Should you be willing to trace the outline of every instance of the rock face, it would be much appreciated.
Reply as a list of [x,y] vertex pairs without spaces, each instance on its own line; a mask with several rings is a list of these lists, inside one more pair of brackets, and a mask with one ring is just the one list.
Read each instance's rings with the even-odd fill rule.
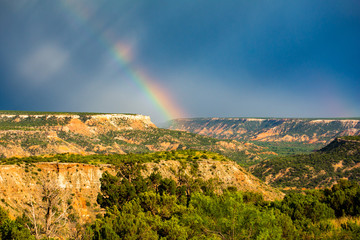
[[61,191],[61,195],[65,197],[64,201],[71,203],[74,216],[78,217],[81,224],[93,219],[97,213],[102,212],[96,202],[96,198],[100,188],[100,179],[104,171],[108,171],[114,174],[114,168],[110,165],[95,166],[86,164],[76,163],[35,163],[33,164],[5,165],[0,165],[0,206],[10,211],[10,215],[17,216],[24,211],[30,211],[30,207],[29,202],[42,203],[42,184],[45,182],[51,182],[55,187]]
[[[43,187],[44,182],[51,182],[56,186],[64,197],[64,201],[72,205],[71,212],[78,220],[81,224],[95,219],[96,214],[103,213],[96,201],[96,197],[100,190],[100,179],[105,170],[114,175],[115,171],[114,166],[107,164],[93,165],[78,163],[41,162],[39,163],[24,163],[16,165],[0,165],[0,206],[8,210],[11,216],[17,216],[21,214],[25,211],[31,211],[29,202],[34,202],[34,205],[42,203]],[[195,176],[190,163],[185,166],[185,175],[199,177],[205,180],[215,178],[219,180],[221,188],[232,186],[236,187],[240,190],[257,192],[262,194],[266,200],[271,200],[283,198],[283,193],[272,188],[262,182],[247,172],[237,164],[231,161],[219,161],[208,159],[198,161],[198,169]],[[150,175],[153,171],[157,171],[164,177],[176,179],[176,175],[184,165],[178,161],[172,160],[162,160],[156,163],[154,162],[145,163],[145,169],[143,173],[145,176]]]
[[80,114],[76,115],[68,114],[48,114],[38,115],[16,114],[13,115],[9,114],[1,114],[0,117],[1,129],[8,128],[15,130],[17,129],[22,130],[38,129],[39,130],[61,130],[84,134],[96,134],[113,130],[136,129],[145,129],[151,127],[156,127],[151,121],[149,116],[130,114]]
[[[239,165],[232,161],[216,161],[211,159],[207,160],[198,161],[198,167],[195,174],[199,177],[204,180],[216,179],[220,181],[221,190],[231,186],[236,188],[241,191],[248,191],[260,193],[264,198],[266,200],[270,200],[281,199],[284,195],[283,193],[272,188],[262,182],[257,178],[250,174]],[[153,169],[158,169],[158,171],[163,177],[170,178],[177,180],[176,175],[180,170],[183,167],[179,161],[168,160],[165,161],[146,163],[146,170],[143,175],[150,175]],[[194,175],[194,170],[189,163],[185,169],[185,174],[190,176]]]
[[169,123],[169,129],[180,130],[209,136],[222,139],[249,140],[253,141],[284,142],[322,143],[327,143],[339,136],[356,135],[360,135],[360,119],[298,119],[286,118],[282,119],[270,118],[195,118],[193,119],[178,119],[174,120]]

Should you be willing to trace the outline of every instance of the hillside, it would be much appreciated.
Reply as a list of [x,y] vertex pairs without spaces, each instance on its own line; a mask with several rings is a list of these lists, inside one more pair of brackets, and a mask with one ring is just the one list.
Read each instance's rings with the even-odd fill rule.
[[11,216],[19,216],[24,212],[29,215],[34,214],[41,218],[43,213],[40,207],[44,204],[43,199],[46,189],[60,193],[60,198],[65,205],[57,206],[59,208],[64,208],[69,219],[67,227],[71,229],[77,224],[82,224],[93,221],[98,213],[102,215],[103,211],[96,201],[100,188],[100,179],[105,171],[112,174],[116,173],[115,165],[120,167],[122,163],[130,161],[137,162],[143,165],[142,176],[148,176],[152,173],[159,173],[161,176],[175,180],[178,184],[180,174],[187,176],[188,180],[215,181],[219,187],[218,192],[229,187],[234,187],[239,190],[259,193],[267,200],[281,199],[283,194],[260,181],[234,162],[218,154],[191,150],[182,151],[160,152],[155,153],[123,155],[96,155],[86,156],[63,154],[46,157],[42,156],[16,159],[2,159],[0,167],[0,207],[9,210]]
[[336,137],[341,136],[356,135],[360,135],[360,119],[306,119],[284,118],[192,118],[187,119],[178,119],[168,122],[168,128],[170,129],[186,131],[190,132],[222,139],[230,139],[250,141],[269,142],[292,142],[318,144],[323,144],[328,143]]
[[[0,239],[165,239],[264,239],[306,239],[358,239],[360,227],[358,221],[360,214],[358,204],[360,189],[360,184],[343,180],[330,189],[306,191],[302,193],[290,193],[285,196],[257,179],[233,162],[218,154],[191,150],[121,155],[89,155],[85,156],[64,154],[46,157],[42,156],[14,159],[2,159],[0,167]],[[278,200],[269,202],[263,200],[263,196],[268,200],[273,199]],[[115,165],[105,164],[112,161]]]
[[140,153],[171,150],[192,149],[206,150],[218,152],[226,155],[240,162],[246,162],[261,159],[261,156],[265,156],[273,154],[261,147],[252,144],[229,140],[219,140],[208,137],[186,132],[170,130],[158,128],[151,122],[150,117],[146,116],[130,114],[103,114],[81,113],[54,113],[32,112],[3,112],[0,116],[0,157],[27,156],[62,153],[91,154],[111,154]]
[[360,136],[350,136],[337,138],[329,144],[320,150],[310,154],[296,155],[285,157],[274,158],[274,159],[265,161],[254,166],[251,171],[253,174],[271,185],[284,188],[319,188],[331,186],[339,180],[343,178],[360,182]]

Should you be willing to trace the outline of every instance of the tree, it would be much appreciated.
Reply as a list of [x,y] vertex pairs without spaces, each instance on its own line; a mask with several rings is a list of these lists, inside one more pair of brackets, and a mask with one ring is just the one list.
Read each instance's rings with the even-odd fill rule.
[[20,218],[16,219],[17,220],[12,220],[8,217],[8,213],[1,208],[0,209],[0,239],[28,239],[30,240],[35,238],[31,235],[31,234],[30,230],[24,225]]
[[[192,235],[202,236],[206,236],[206,238],[221,239],[281,239],[283,234],[282,222],[277,221],[278,214],[274,210],[262,209],[252,204],[244,203],[242,193],[238,192],[226,192],[218,196],[207,196],[201,193],[194,193],[191,199],[189,209],[193,209],[193,211],[186,215],[183,220],[185,224],[190,226],[193,231]],[[289,225],[288,230],[290,232],[295,230],[293,226]]]
[[313,223],[324,219],[335,218],[334,210],[324,203],[320,202],[317,196],[310,194],[306,195],[299,193],[291,193],[285,196],[278,206],[275,202],[276,207],[280,209],[284,213],[290,216],[293,221],[300,223],[309,220]]
[[333,208],[337,217],[346,216],[344,215],[356,216],[360,214],[360,186],[357,182],[353,182],[346,180],[342,179],[330,189],[325,190],[325,194],[327,198],[327,202],[331,208]]
[[39,178],[41,179],[38,182],[38,192],[40,192],[40,202],[39,197],[35,196],[35,192],[27,201],[28,208],[24,209],[25,214],[31,222],[31,227],[29,226],[36,238],[39,239],[45,236],[47,238],[63,236],[67,234],[66,228],[69,221],[68,217],[71,211],[68,202],[70,195],[66,189],[62,189],[60,186],[55,173],[49,173]]

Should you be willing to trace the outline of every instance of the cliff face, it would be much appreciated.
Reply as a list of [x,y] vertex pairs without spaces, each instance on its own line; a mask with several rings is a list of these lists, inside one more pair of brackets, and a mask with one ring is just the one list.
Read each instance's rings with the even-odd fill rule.
[[[67,210],[69,215],[73,215],[81,224],[93,220],[96,214],[101,213],[101,210],[95,201],[100,188],[100,179],[104,170],[114,174],[114,168],[109,165],[96,166],[78,163],[35,163],[33,164],[5,165],[0,165],[0,206],[8,210],[11,216],[18,216],[25,212],[31,215],[33,206],[37,209],[44,204],[43,198],[44,194],[44,184],[50,184],[53,192],[60,191],[60,195],[64,203],[72,206]],[[40,218],[45,218],[39,209],[34,212]]]
[[[0,206],[10,211],[10,216],[18,216],[25,212],[31,214],[34,209],[43,204],[44,188],[44,184],[52,184],[53,191],[59,191],[63,202],[67,204],[67,214],[72,216],[81,224],[93,220],[97,214],[102,213],[102,210],[96,202],[96,197],[100,190],[100,178],[105,171],[115,175],[115,170],[113,166],[107,164],[93,165],[77,163],[65,163],[44,162],[40,163],[24,163],[16,165],[0,165]],[[184,173],[191,177],[199,177],[205,180],[214,178],[219,180],[221,189],[230,186],[235,186],[240,190],[258,192],[263,194],[264,198],[268,200],[278,199],[283,197],[283,193],[276,190],[261,182],[238,165],[231,161],[218,161],[210,159],[198,160],[198,168],[195,176],[191,163],[187,163]],[[177,175],[184,165],[178,161],[172,160],[162,160],[156,163],[154,162],[145,163],[145,169],[142,174],[148,177],[153,171],[157,171],[164,177],[171,178],[177,181]],[[34,212],[39,218],[44,217],[40,209]]]
[[53,130],[57,131],[61,130],[84,134],[97,134],[113,130],[136,129],[140,129],[142,130],[151,127],[156,127],[151,121],[149,116],[126,114],[80,114],[76,115],[70,114],[44,114],[40,115],[14,114],[0,114],[0,125],[1,129],[6,130],[46,130],[50,131]]
[[[195,176],[205,180],[215,179],[219,180],[221,189],[225,189],[231,186],[236,188],[241,191],[248,191],[260,193],[264,198],[266,200],[270,200],[281,199],[284,195],[283,193],[272,188],[265,184],[242,168],[242,167],[232,161],[219,161],[208,159],[210,160],[204,160],[198,161],[198,167],[195,172],[189,163],[184,171],[188,176]],[[177,180],[177,174],[182,167],[181,162],[172,160],[165,161],[161,161],[158,163],[150,162],[152,163],[146,163],[146,170],[143,175],[148,176],[155,168],[164,177]]]
[[360,119],[292,119],[288,118],[284,119],[234,118],[197,118],[192,119],[177,119],[170,122],[169,127],[171,129],[186,131],[223,139],[249,140],[253,141],[286,142],[323,143],[328,143],[337,136],[354,135],[360,135]]

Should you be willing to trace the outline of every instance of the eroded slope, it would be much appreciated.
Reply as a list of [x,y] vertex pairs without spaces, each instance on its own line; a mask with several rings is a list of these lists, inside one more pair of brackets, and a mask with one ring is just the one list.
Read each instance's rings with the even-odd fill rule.
[[170,129],[187,131],[222,139],[231,139],[253,141],[276,142],[292,142],[315,143],[328,143],[336,137],[341,136],[356,135],[360,135],[360,119],[319,119],[271,118],[195,118],[191,119],[177,119],[170,122],[169,127]]
[[[81,224],[94,220],[96,214],[101,214],[103,211],[96,202],[96,197],[100,189],[100,179],[103,173],[107,171],[113,174],[117,171],[113,165],[103,163],[113,162],[119,164],[126,159],[136,159],[144,164],[143,176],[147,176],[154,172],[158,172],[164,177],[173,179],[177,182],[180,172],[191,178],[200,178],[204,180],[215,179],[219,184],[219,191],[230,186],[243,191],[249,191],[261,193],[267,201],[282,198],[284,194],[263,183],[250,174],[237,164],[216,153],[208,153],[200,151],[172,151],[137,155],[89,156],[57,155],[49,157],[33,157],[18,159],[16,163],[11,165],[0,165],[0,206],[10,211],[11,216],[19,216],[24,212],[29,215],[33,213],[40,218],[45,214],[37,207],[44,203],[44,185],[52,184],[55,190],[61,193],[63,206],[57,208],[65,207],[68,219],[66,236],[70,236],[74,230],[76,222]],[[15,159],[1,161],[8,164]],[[52,162],[56,160],[61,161],[76,161],[74,162]],[[93,163],[88,164],[83,162]]]
[[252,144],[231,140],[219,140],[208,137],[181,131],[176,131],[158,128],[153,124],[148,116],[124,114],[41,114],[26,114],[22,113],[12,114],[7,113],[0,115],[0,157],[4,157],[29,156],[60,153],[93,154],[113,154],[138,153],[184,149],[194,149],[214,151],[224,154],[240,162],[246,162],[261,159],[261,155],[265,156],[273,153],[268,151],[264,148]]
[[286,188],[319,188],[331,186],[340,179],[343,178],[360,182],[360,136],[353,136],[351,137],[344,137],[338,138],[319,151],[309,154],[297,155],[286,157],[277,158],[265,161],[254,166],[252,169],[253,174],[268,183],[274,186]]

